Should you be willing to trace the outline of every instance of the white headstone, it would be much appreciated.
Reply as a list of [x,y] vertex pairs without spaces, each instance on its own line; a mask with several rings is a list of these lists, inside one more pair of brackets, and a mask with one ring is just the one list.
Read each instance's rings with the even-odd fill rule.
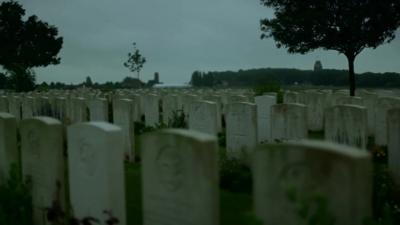
[[266,142],[271,141],[271,107],[277,103],[277,101],[276,96],[266,95],[262,95],[264,96],[256,96],[255,98],[255,102],[257,106],[257,114],[258,136],[258,142],[263,143],[261,142]]
[[102,98],[97,98],[89,101],[88,105],[89,107],[90,117],[90,121],[102,121],[107,122],[109,121],[108,117],[109,117],[108,105],[108,101],[106,99]]
[[146,126],[153,127],[155,127],[160,122],[159,119],[159,98],[157,95],[149,94],[144,97],[144,102],[143,107],[144,107],[143,111],[145,115],[145,122]]
[[363,98],[359,97],[351,96],[341,96],[336,99],[336,105],[343,105],[347,104],[352,105],[364,106],[364,102]]
[[341,144],[349,145],[357,148],[366,149],[367,145],[368,138],[367,113],[367,109],[364,107],[356,105],[338,105],[327,109],[325,113],[325,140],[332,141]]
[[284,94],[283,98],[283,102],[286,103],[299,103],[299,93],[297,92],[290,91],[286,91]]
[[251,152],[253,148],[257,143],[257,112],[256,105],[251,103],[233,103],[228,105],[227,104],[226,121],[226,141],[228,154],[231,156],[236,157],[245,152],[247,153]]
[[307,107],[307,121],[308,119],[307,125],[309,130],[314,131],[318,131],[323,130],[324,112],[324,107],[326,103],[325,101],[327,96],[323,93],[313,91],[309,91],[304,93],[305,100],[305,104]]
[[361,225],[366,218],[371,216],[372,196],[372,161],[370,156],[366,151],[362,151],[349,147],[322,142],[314,142],[306,141],[302,143],[271,144],[259,147],[255,152],[253,160],[253,191],[254,206],[257,217],[261,219],[265,225],[270,224],[280,224],[291,225],[306,224],[313,219],[310,217],[319,211],[324,217],[326,224],[355,225]]
[[15,116],[17,120],[17,121],[21,120],[21,98],[18,96],[10,96],[8,99],[9,109],[9,113]]
[[378,95],[373,93],[367,92],[362,92],[362,96],[364,105],[363,106],[367,108],[368,124],[368,134],[370,135],[374,135],[375,133],[375,108],[377,101]]
[[9,107],[8,100],[7,96],[0,96],[0,112],[4,112],[8,113],[9,111]]
[[218,132],[218,113],[217,109],[218,107],[216,103],[207,101],[196,101],[191,104],[189,111],[189,129],[194,130],[205,133],[211,135],[217,136]]
[[290,103],[288,104],[279,104],[272,106],[271,113],[271,140],[275,141],[298,140],[307,138],[308,134],[307,127],[307,108],[305,105],[296,103]]
[[35,101],[36,99],[32,97],[26,97],[22,99],[22,118],[24,119],[29,118],[33,118],[31,117],[36,116],[36,111]]
[[400,108],[395,108],[397,109],[392,109],[388,111],[387,117],[388,137],[388,160],[389,168],[393,175],[395,181],[399,186],[400,184]]
[[65,97],[59,97],[55,99],[55,108],[54,115],[55,113],[55,118],[59,119],[63,124],[67,124],[68,123],[67,107],[67,101]]
[[163,112],[162,113],[163,123],[167,125],[168,125],[173,118],[175,112],[176,113],[181,113],[182,108],[179,107],[178,98],[178,96],[176,95],[167,95],[162,98],[162,108]]
[[120,99],[114,101],[113,112],[113,120],[114,124],[119,126],[122,130],[123,138],[123,146],[125,155],[129,160],[133,161],[135,157],[134,144],[135,139],[134,136],[134,115],[133,117],[134,108],[133,110],[134,105],[132,100],[128,99]]
[[219,198],[218,175],[218,150],[216,138],[212,136],[193,131],[181,130],[166,130],[160,132],[148,134],[141,140],[143,153],[142,170],[143,200],[143,225],[150,225],[183,224],[198,225],[219,225]]
[[383,146],[387,146],[387,114],[388,110],[395,108],[400,108],[400,98],[388,97],[381,97],[377,99],[375,107],[375,144]]
[[75,218],[80,219],[87,217],[92,217],[104,222],[108,217],[103,211],[108,211],[119,220],[119,225],[126,225],[125,199],[125,186],[124,175],[123,156],[124,152],[123,147],[123,138],[121,129],[114,125],[103,122],[89,122],[72,125],[68,129],[69,180],[71,206]]
[[18,166],[18,160],[17,137],[17,127],[16,118],[12,115],[8,113],[2,112],[4,113],[0,113],[0,185],[4,184],[9,177],[9,173],[12,165]]
[[46,220],[46,208],[51,207],[54,202],[58,202],[62,210],[65,206],[65,185],[64,176],[65,172],[64,155],[63,128],[60,121],[47,117],[34,117],[34,118],[22,120],[20,125],[21,141],[22,169],[24,177],[30,177],[32,184],[32,192],[33,210],[34,224],[40,225],[49,224]]
[[80,97],[76,98],[73,98],[72,101],[72,114],[71,123],[78,123],[88,121],[89,116],[88,113],[89,113],[88,110],[86,100],[87,99]]

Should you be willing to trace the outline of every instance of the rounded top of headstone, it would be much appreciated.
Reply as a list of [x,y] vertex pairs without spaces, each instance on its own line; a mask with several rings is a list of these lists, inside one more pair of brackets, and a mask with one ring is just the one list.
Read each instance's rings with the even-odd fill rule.
[[101,121],[93,121],[91,122],[87,122],[74,124],[68,127],[71,128],[72,128],[84,126],[90,126],[95,127],[107,132],[118,131],[122,130],[121,129],[120,127],[110,123]]
[[332,107],[346,108],[359,109],[366,110],[366,107],[360,105],[350,104],[339,104],[341,105],[336,105]]
[[194,139],[198,141],[205,142],[212,142],[217,140],[215,136],[204,133],[197,131],[193,130],[181,129],[164,129],[162,130],[155,133],[157,133],[161,135],[176,135],[181,136],[187,138]]
[[[266,145],[272,147],[277,146],[293,148],[314,149],[328,153],[341,155],[345,157],[354,158],[368,158],[371,156],[370,155],[367,151],[353,147],[330,142],[322,141],[318,141],[303,140],[299,141],[289,141],[282,144],[274,144]],[[262,144],[261,147],[263,146]]]
[[7,119],[15,118],[15,116],[9,113],[4,112],[0,112],[0,118]]
[[191,103],[203,104],[216,105],[216,102],[207,100],[196,100]]
[[252,106],[256,107],[256,104],[249,102],[232,102],[234,103],[230,103],[227,105],[231,107],[240,106]]
[[43,116],[37,116],[39,117],[35,117],[22,120],[23,123],[27,123],[33,121],[38,121],[43,123],[47,125],[60,125],[62,124],[61,121],[58,120],[54,118]]

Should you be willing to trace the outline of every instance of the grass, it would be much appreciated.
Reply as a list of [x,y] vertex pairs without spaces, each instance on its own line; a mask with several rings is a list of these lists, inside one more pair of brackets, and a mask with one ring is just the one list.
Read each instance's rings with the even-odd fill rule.
[[142,225],[142,199],[141,194],[142,196],[141,175],[141,169],[139,164],[125,163],[125,185],[126,203],[127,225]]
[[308,134],[308,138],[312,140],[324,140],[324,131],[309,131]]

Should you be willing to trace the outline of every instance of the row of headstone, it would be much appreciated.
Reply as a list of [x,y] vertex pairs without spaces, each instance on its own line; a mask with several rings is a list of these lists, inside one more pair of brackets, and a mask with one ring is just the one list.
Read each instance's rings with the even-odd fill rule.
[[[208,95],[203,98],[213,99],[217,106],[216,114],[213,109],[207,121],[202,113],[190,110],[199,107],[191,105],[196,105],[200,97],[195,95],[168,95],[160,97],[153,94],[131,94],[127,93],[115,94],[112,98],[113,112],[118,112],[118,100],[125,99],[132,101],[133,116],[129,116],[129,122],[124,118],[116,118],[122,115],[117,113],[109,119],[109,99],[100,98],[91,96],[86,100],[81,97],[74,97],[69,99],[58,97],[52,100],[46,96],[37,98],[13,96],[0,104],[14,112],[19,111],[22,118],[38,115],[37,111],[48,112],[47,115],[52,115],[61,120],[68,118],[68,124],[86,121],[113,121],[121,125],[134,123],[131,121],[138,121],[144,112],[146,125],[155,127],[160,121],[160,115],[164,123],[171,120],[174,112],[181,110],[186,113],[186,118],[190,129],[198,130],[213,134],[222,132],[222,118],[225,118],[226,126],[230,126],[229,123],[241,123],[236,121],[228,120],[228,109],[230,104],[236,104],[240,102],[252,102],[252,98],[243,94],[219,96],[215,95]],[[300,112],[290,113],[297,110],[279,111],[279,108],[283,109],[297,108],[290,105],[277,106],[274,114],[271,107],[276,103],[276,96],[267,94],[255,98],[257,108],[256,113],[257,117],[256,121],[257,137],[252,137],[254,133],[246,134],[254,142],[259,143],[285,140],[302,139],[307,137],[307,130],[320,130],[321,126],[327,132],[326,139],[342,143],[349,144],[345,138],[338,137],[349,133],[338,135],[338,128],[328,128],[331,120],[325,119],[326,113],[336,104],[364,104],[373,102],[359,97],[348,97],[342,90],[334,93],[327,91],[316,91],[311,90],[298,93],[286,92],[284,98],[285,102],[304,102],[306,109],[306,117]],[[378,102],[380,106],[373,110],[375,116],[371,116],[371,109],[367,107],[368,134],[371,130],[371,121],[374,121],[374,127],[384,131],[376,133],[375,138],[377,145],[387,145],[386,122],[386,110],[395,107],[397,98],[380,97]],[[125,141],[127,150],[126,155],[132,159],[133,136],[125,132],[131,141]],[[236,150],[252,145],[238,139]],[[238,135],[227,131],[227,144],[231,140]],[[205,130],[204,126],[215,127],[215,117],[217,117],[217,132],[214,128],[209,131]],[[18,110],[8,105],[16,105],[15,102],[22,102],[22,107]],[[44,106],[39,110],[32,110],[37,102]],[[363,96],[375,96],[371,93],[363,92]],[[330,137],[331,132],[336,133],[336,137]],[[303,124],[303,119],[307,122],[305,130]],[[134,130],[130,124],[130,129],[125,128],[124,130]],[[231,124],[233,128],[237,124]],[[365,146],[364,140],[361,145]],[[385,104],[390,100],[390,104]],[[128,112],[124,114],[132,114]]]
[[[89,217],[96,218],[104,222],[109,216],[103,212],[108,211],[119,220],[122,225],[126,224],[123,156],[124,158],[124,146],[122,130],[118,127],[104,122],[93,122],[89,123],[79,123],[68,127],[67,140],[69,187],[72,211],[74,216],[78,219]],[[47,214],[54,206],[65,212],[67,204],[66,199],[66,166],[64,141],[65,141],[64,127],[60,121],[49,117],[35,117],[30,119],[25,119],[20,122],[19,129],[21,140],[20,152],[21,156],[21,165],[23,177],[28,179],[31,185],[32,191],[33,221],[35,225],[52,224],[47,219]],[[18,165],[17,133],[16,118],[9,113],[0,113],[0,184],[4,184],[12,165]]]
[[[300,103],[307,106],[307,130],[314,131],[325,130],[328,134],[328,140],[343,140],[339,143],[347,143],[349,142],[338,136],[345,136],[352,135],[348,132],[338,131],[338,128],[332,128],[333,124],[332,117],[335,117],[332,113],[333,111],[337,112],[346,109],[342,108],[340,109],[336,106],[343,105],[351,105],[365,108],[365,112],[358,112],[352,117],[362,119],[363,121],[366,115],[367,136],[374,136],[375,144],[385,146],[388,144],[387,123],[386,124],[388,110],[400,107],[400,98],[391,91],[376,91],[375,93],[368,91],[360,91],[358,97],[349,97],[347,91],[341,91],[341,90],[334,92],[326,91],[309,90],[301,92],[287,91],[284,94],[284,103]],[[364,132],[364,127],[359,127],[362,125],[355,125],[351,122],[345,126],[349,127],[356,126],[354,129],[362,129],[362,135],[358,138],[362,139],[362,143],[356,145],[363,147],[366,145],[366,139]],[[342,123],[342,127],[348,120],[345,118],[340,119],[337,115],[335,121],[337,123]],[[349,117],[351,113],[347,111],[348,117]],[[343,134],[338,135],[338,132],[342,132]],[[332,137],[332,135],[336,135],[337,137]],[[325,117],[329,115],[329,119]],[[340,128],[343,130],[346,128]]]
[[[325,143],[309,142],[259,145],[254,152],[253,165],[254,208],[256,215],[265,224],[298,224],[302,221],[298,214],[298,205],[305,202],[312,207],[325,207],[318,204],[320,199],[325,199],[327,213],[339,224],[362,224],[363,219],[371,215],[372,179],[371,156],[365,151],[360,151],[354,148]],[[169,224],[219,224],[218,146],[216,136],[185,130],[166,130],[148,134],[141,140],[142,160],[143,210],[143,225]],[[123,165],[124,149],[124,136],[121,128],[104,122],[77,123],[68,127],[67,132],[69,188],[72,213],[77,218],[93,217],[103,221],[108,218],[105,210],[120,220],[121,225],[126,225],[124,169]],[[57,203],[63,208],[66,204],[65,193],[64,136],[62,122],[45,116],[22,120],[20,125],[22,165],[24,175],[29,175],[32,181],[35,224],[48,224],[45,220],[45,209]],[[236,125],[244,132],[235,134],[237,138],[242,138],[245,132],[257,133],[257,127],[247,126],[245,122],[256,123],[256,105],[241,103],[229,105],[234,108],[229,110],[228,118],[243,122]],[[10,140],[0,150],[0,155],[6,155],[6,161],[13,160],[13,151],[17,151],[16,140],[10,139],[11,134],[7,131],[0,136],[1,140]],[[16,137],[16,118],[3,112],[0,116],[0,132],[14,127]],[[305,106],[294,104],[286,104],[301,108],[302,114],[306,112]],[[252,148],[256,147],[257,143],[253,141]],[[3,169],[3,160],[0,165]]]

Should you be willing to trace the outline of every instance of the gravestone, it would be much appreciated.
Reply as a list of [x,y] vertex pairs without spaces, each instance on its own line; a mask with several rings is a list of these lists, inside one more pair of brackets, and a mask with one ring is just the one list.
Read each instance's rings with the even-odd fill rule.
[[8,113],[9,111],[9,107],[8,100],[7,96],[0,96],[0,112],[4,112]]
[[196,101],[191,104],[189,111],[189,129],[194,130],[205,133],[211,135],[217,136],[218,132],[218,113],[217,109],[218,107],[216,103],[208,101]]
[[362,225],[365,219],[371,216],[372,210],[372,161],[369,153],[345,146],[337,145],[332,143],[304,141],[299,143],[272,144],[259,146],[255,152],[253,160],[253,191],[254,207],[257,217],[261,219],[264,224],[280,224],[291,225],[306,224],[312,220],[311,216],[319,213],[324,219],[334,223],[327,222],[326,224],[355,225]]
[[228,105],[227,104],[226,121],[226,137],[227,151],[229,156],[235,157],[239,157],[243,153],[250,153],[252,149],[257,143],[257,108],[255,104],[249,103],[233,103]]
[[400,108],[400,98],[390,97],[379,97],[376,102],[375,109],[375,144],[383,146],[387,146],[387,136],[388,138],[387,129],[387,112],[391,109],[396,108]]
[[79,98],[73,98],[71,102],[72,102],[72,105],[70,105],[72,112],[71,124],[72,123],[78,123],[88,121],[90,114],[87,107],[86,99],[81,97],[77,97]]
[[64,124],[68,124],[67,109],[67,101],[65,97],[57,97],[55,100],[55,108],[54,112],[55,118],[59,119]]
[[247,96],[241,95],[229,95],[227,98],[227,104],[240,103],[246,102],[250,102],[249,98]]
[[52,109],[50,101],[51,100],[47,97],[43,96],[36,99],[34,106],[35,104],[36,112],[35,116],[45,116],[52,117],[53,115]]
[[183,112],[185,116],[185,121],[188,122],[188,117],[191,103],[195,101],[200,100],[198,96],[196,95],[188,94],[184,94],[182,95],[181,95],[179,99],[180,99],[179,103],[180,103],[183,110]]
[[214,102],[217,104],[217,109],[218,121],[217,119],[218,131],[221,132],[222,130],[222,114],[224,106],[222,102],[221,97],[217,95],[208,95],[203,97],[204,100]]
[[35,102],[36,99],[32,97],[26,97],[22,99],[22,106],[21,104],[22,111],[22,118],[25,119],[34,117],[36,113],[36,109]]
[[101,121],[108,122],[109,120],[108,102],[106,99],[102,98],[97,98],[89,101],[88,105],[90,114],[90,121]]
[[15,116],[18,122],[19,121],[21,120],[21,98],[18,96],[9,96],[8,100],[9,108],[9,113]]
[[288,104],[277,104],[272,106],[271,111],[271,140],[276,141],[298,140],[307,138],[308,134],[307,127],[307,108],[305,105],[296,103],[290,103]]
[[353,105],[364,106],[364,99],[360,97],[350,96],[341,96],[337,98],[336,99],[335,105]]
[[145,135],[141,142],[143,153],[142,161],[143,219],[143,225],[165,225],[169,224],[192,225],[219,225],[219,198],[218,175],[218,148],[217,141],[215,137],[194,131],[172,129]]
[[63,128],[60,121],[49,117],[34,117],[34,118],[22,120],[20,125],[21,141],[22,170],[24,178],[29,177],[32,182],[32,191],[33,213],[34,224],[39,225],[49,224],[46,220],[46,208],[50,207],[55,203],[59,204],[62,210],[65,210],[65,183],[64,176],[65,172],[64,155]]
[[305,104],[307,107],[307,124],[308,130],[314,131],[318,131],[323,130],[324,112],[324,107],[326,103],[325,101],[327,96],[323,93],[318,92],[314,91],[308,91],[304,93],[305,100]]
[[277,99],[276,96],[266,95],[262,95],[264,96],[256,96],[255,98],[255,102],[257,106],[257,114],[258,136],[258,142],[263,143],[261,142],[266,142],[271,141],[271,107],[277,103]]
[[290,91],[286,91],[284,94],[283,98],[283,102],[286,103],[299,103],[299,93],[297,92]]
[[72,125],[68,129],[69,176],[69,184],[71,204],[72,209],[75,218],[80,219],[87,217],[92,217],[104,222],[108,218],[104,211],[108,211],[119,220],[119,225],[126,225],[125,199],[125,186],[124,175],[123,156],[124,152],[123,147],[123,136],[120,128],[114,125],[103,122],[89,122]]
[[134,140],[135,142],[134,133],[134,117],[133,113],[134,111],[133,107],[134,107],[133,101],[129,99],[120,99],[114,101],[113,112],[113,120],[114,124],[119,126],[122,130],[123,140],[123,145],[125,156],[131,161],[133,161],[135,157]]
[[368,134],[372,136],[373,135],[375,134],[375,107],[377,102],[378,95],[374,93],[363,91],[365,92],[361,92],[361,96],[363,99],[364,106],[363,104],[363,106],[367,108],[368,124]]
[[141,108],[142,102],[141,104],[142,98],[137,94],[129,94],[128,97],[130,99],[134,102],[134,116],[135,122],[140,122],[143,114],[142,109],[144,108]]
[[364,107],[356,105],[337,105],[327,109],[325,113],[325,140],[332,141],[341,144],[349,145],[357,148],[366,149],[368,140],[367,109]]
[[388,160],[389,168],[397,185],[400,185],[400,130],[400,108],[395,108],[397,109],[390,109],[388,112],[387,116],[388,138]]
[[163,123],[167,125],[171,122],[174,116],[174,112],[176,114],[178,114],[182,113],[182,108],[179,107],[178,98],[178,96],[176,95],[167,95],[162,98],[162,108],[163,112],[162,113]]
[[9,177],[9,173],[12,165],[18,166],[18,160],[17,137],[17,127],[16,118],[12,115],[8,113],[2,112],[0,114],[0,186],[5,183]]
[[149,127],[155,127],[158,123],[159,125],[159,98],[158,96],[153,94],[149,94],[144,97],[144,103],[143,105],[144,109],[145,121],[145,125]]

